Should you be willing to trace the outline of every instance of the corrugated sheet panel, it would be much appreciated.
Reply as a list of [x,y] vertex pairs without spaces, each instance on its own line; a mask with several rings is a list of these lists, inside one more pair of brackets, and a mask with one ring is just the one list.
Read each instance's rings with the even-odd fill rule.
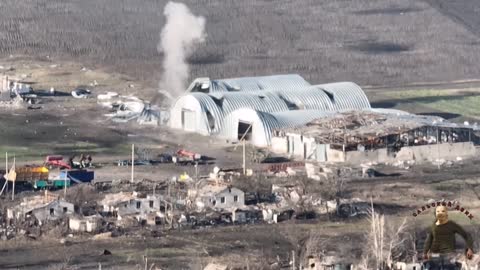
[[239,92],[219,93],[211,94],[211,95],[221,107],[225,115],[238,109],[243,108],[247,108],[254,109],[260,111],[271,112],[286,111],[290,109],[285,102],[279,96],[274,93],[267,91],[257,91],[255,92]]
[[328,84],[316,85],[315,87],[323,90],[329,95],[333,95],[334,105],[334,110],[357,109],[362,109],[371,108],[370,104],[367,97],[362,89],[356,84],[352,82],[341,82],[337,83],[332,83]]
[[249,91],[270,90],[281,89],[290,90],[303,89],[311,85],[298,74],[287,74],[285,75],[262,76],[260,77],[248,77],[227,79],[213,80],[210,81],[210,93],[220,92],[241,91]]
[[[216,133],[221,129],[221,125],[225,114],[224,113],[221,107],[217,105],[212,97],[206,94],[202,93],[191,93],[191,95],[197,99],[202,109],[204,119],[205,119],[210,134]],[[210,127],[208,114],[210,114],[213,119],[214,123],[214,127],[212,130]]]
[[265,138],[269,145],[272,137],[273,130],[278,129],[289,128],[293,128],[297,127],[302,126],[316,119],[320,118],[334,114],[334,112],[325,111],[319,110],[302,110],[298,111],[289,111],[270,113],[262,112],[258,112],[259,118],[262,122],[265,132]]
[[320,110],[329,111],[334,108],[333,100],[321,89],[311,87],[306,89],[299,89],[295,91],[275,91],[280,98],[284,99],[291,109],[296,110]]

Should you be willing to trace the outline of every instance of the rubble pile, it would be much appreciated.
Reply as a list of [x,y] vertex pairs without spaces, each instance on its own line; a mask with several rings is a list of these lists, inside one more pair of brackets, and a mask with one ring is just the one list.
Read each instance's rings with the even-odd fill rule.
[[19,97],[21,96],[18,96],[14,97],[9,100],[0,100],[0,108],[15,109],[19,109],[24,108],[26,107],[26,103],[25,105],[23,98]]
[[97,96],[97,103],[100,105],[109,109],[111,113],[105,115],[115,122],[125,123],[136,119],[138,124],[145,125],[152,125],[156,126],[160,124],[164,124],[168,119],[168,114],[167,114],[159,108],[135,96],[122,96],[115,92],[108,92],[105,94],[101,94]]
[[370,150],[386,148],[391,152],[398,152],[403,146],[415,146],[448,143],[466,142],[478,140],[475,134],[475,126],[465,125],[447,122],[443,118],[434,116],[402,114],[381,114],[376,112],[366,111],[349,111],[327,116],[314,120],[302,127],[279,130],[275,131],[277,137],[284,137],[288,134],[300,134],[304,138],[313,138],[317,144],[328,144],[330,148],[345,151],[357,151],[364,152]]

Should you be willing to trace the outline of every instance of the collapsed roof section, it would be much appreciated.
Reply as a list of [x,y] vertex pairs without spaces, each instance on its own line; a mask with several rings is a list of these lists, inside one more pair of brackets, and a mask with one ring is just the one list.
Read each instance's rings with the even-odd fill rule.
[[[347,148],[351,146],[355,148],[359,145],[371,145],[375,144],[382,145],[393,144],[395,140],[401,138],[408,141],[411,137],[411,143],[421,144],[423,139],[427,143],[470,141],[475,127],[447,122],[442,118],[434,116],[416,115],[403,113],[390,110],[374,110],[348,111],[329,115],[313,120],[305,125],[289,128],[277,129],[274,133],[278,136],[283,136],[288,133],[300,134],[306,137],[314,138],[317,143],[321,143],[335,145],[341,145]],[[389,142],[391,138],[393,142]]]

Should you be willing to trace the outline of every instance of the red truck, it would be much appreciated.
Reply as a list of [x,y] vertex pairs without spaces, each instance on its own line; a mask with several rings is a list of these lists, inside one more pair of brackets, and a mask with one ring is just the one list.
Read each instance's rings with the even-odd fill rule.
[[186,165],[190,164],[193,165],[197,162],[201,160],[201,155],[197,153],[191,152],[184,149],[180,149],[175,153],[177,154],[172,157],[173,164],[174,163],[178,165]]
[[66,169],[64,168],[71,170],[72,168],[70,165],[63,160],[63,156],[57,155],[50,155],[46,157],[44,165],[50,169],[55,168]]

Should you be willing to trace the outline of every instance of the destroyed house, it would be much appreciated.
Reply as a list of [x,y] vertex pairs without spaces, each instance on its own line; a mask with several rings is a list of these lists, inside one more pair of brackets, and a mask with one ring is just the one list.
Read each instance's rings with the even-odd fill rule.
[[304,127],[276,130],[271,147],[273,152],[280,153],[309,160],[352,163],[379,162],[393,162],[397,160],[414,160],[418,161],[443,158],[448,159],[455,158],[459,156],[467,157],[475,154],[474,142],[476,137],[474,127],[450,123],[439,117],[414,115],[393,110],[363,111],[350,111],[338,113],[311,121]]
[[197,205],[201,208],[208,207],[208,208],[223,209],[240,208],[245,205],[245,197],[244,192],[237,188],[223,185],[207,185],[198,190],[189,190],[189,197],[194,199]]
[[158,195],[148,195],[145,197],[141,197],[137,195],[139,194],[135,193],[131,193],[107,194],[105,198],[100,202],[103,206],[103,210],[104,214],[110,214],[121,217],[125,216],[134,215],[141,219],[146,219],[149,214],[160,211],[160,207],[162,196]]
[[47,202],[39,201],[36,200],[22,203],[12,208],[7,210],[7,217],[10,219],[14,219],[21,220],[27,218],[31,216],[35,217],[39,221],[45,221],[61,219],[68,216],[74,214],[74,206],[73,204],[63,200],[54,200]]
[[70,230],[74,231],[83,232],[95,232],[99,226],[100,220],[100,216],[93,215],[95,216],[79,217],[73,217],[69,218],[69,226]]

